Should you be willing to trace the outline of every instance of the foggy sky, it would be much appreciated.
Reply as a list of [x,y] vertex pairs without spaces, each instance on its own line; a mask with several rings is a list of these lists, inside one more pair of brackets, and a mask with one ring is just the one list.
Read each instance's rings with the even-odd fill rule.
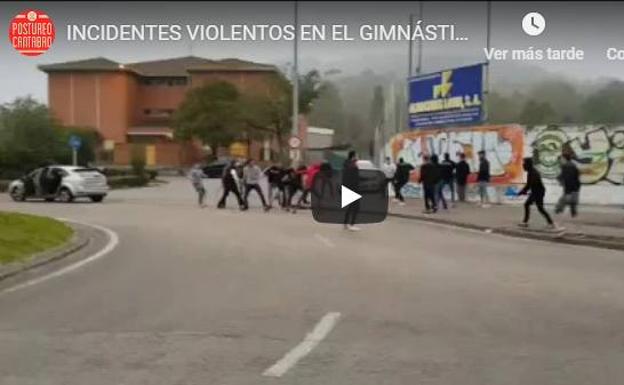
[[[66,42],[66,24],[199,24],[293,24],[293,4],[288,2],[161,2],[157,3],[89,2],[1,2],[1,30],[6,32],[13,16],[28,8],[40,9],[48,13],[54,21],[57,32],[55,43],[48,52],[36,58],[22,56],[9,45],[8,37],[0,47],[0,104],[29,94],[45,102],[47,90],[45,74],[37,70],[36,65],[103,56],[121,63],[193,55],[214,59],[234,57],[255,61],[282,65],[292,61],[292,42],[190,42],[186,40],[173,42]],[[606,61],[605,52],[608,47],[624,48],[624,24],[620,21],[624,14],[624,3],[586,2],[563,3],[559,2],[492,2],[491,46],[508,49],[534,47],[568,48],[574,46],[585,50],[586,59],[579,63],[532,62],[551,72],[583,80],[604,77],[624,78],[624,62]],[[470,40],[459,42],[423,42],[423,72],[438,71],[441,62],[446,68],[485,61],[484,51],[486,36],[486,2],[437,2],[424,2],[423,20],[427,23],[455,24],[458,32]],[[300,47],[300,64],[303,69],[315,67],[340,68],[345,73],[358,73],[369,68],[376,72],[405,71],[398,76],[406,76],[408,42],[325,42],[301,42]],[[406,24],[411,11],[418,18],[418,2],[299,2],[299,23],[304,24],[349,24],[355,32],[360,24]],[[538,37],[528,37],[521,29],[521,17],[529,11],[540,11],[547,21],[546,31]],[[494,62],[491,66],[507,66],[518,62]]]

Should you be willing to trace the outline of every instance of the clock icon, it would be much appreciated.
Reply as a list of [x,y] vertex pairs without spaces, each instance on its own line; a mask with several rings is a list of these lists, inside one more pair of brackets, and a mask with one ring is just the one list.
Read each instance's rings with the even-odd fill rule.
[[530,12],[525,15],[522,20],[522,27],[525,33],[531,36],[537,36],[544,32],[546,26],[546,22],[544,17],[540,13],[536,12]]

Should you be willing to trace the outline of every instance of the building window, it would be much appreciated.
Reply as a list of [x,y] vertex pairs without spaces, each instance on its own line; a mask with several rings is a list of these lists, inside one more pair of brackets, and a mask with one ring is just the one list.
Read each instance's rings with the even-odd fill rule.
[[140,80],[140,84],[148,86],[186,86],[188,83],[188,77],[142,77]]
[[143,112],[147,117],[154,118],[170,118],[174,111],[173,109],[144,109]]

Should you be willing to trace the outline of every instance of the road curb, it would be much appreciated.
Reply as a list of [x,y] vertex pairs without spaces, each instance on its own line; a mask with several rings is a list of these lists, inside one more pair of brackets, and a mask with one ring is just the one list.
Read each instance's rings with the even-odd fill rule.
[[71,227],[74,232],[71,239],[63,245],[56,247],[56,248],[35,254],[25,261],[12,263],[0,267],[0,282],[8,278],[10,278],[38,267],[54,262],[69,256],[85,248],[91,242],[85,229],[72,223],[64,222],[67,226]]
[[613,250],[620,250],[624,251],[624,242],[620,241],[597,238],[585,235],[580,236],[567,234],[562,235],[554,233],[540,233],[524,230],[518,230],[507,228],[495,228],[474,224],[438,218],[432,218],[406,214],[392,213],[388,213],[388,216],[446,225],[467,229],[474,230],[520,238],[530,239],[547,241],[557,243],[569,244],[594,247]]

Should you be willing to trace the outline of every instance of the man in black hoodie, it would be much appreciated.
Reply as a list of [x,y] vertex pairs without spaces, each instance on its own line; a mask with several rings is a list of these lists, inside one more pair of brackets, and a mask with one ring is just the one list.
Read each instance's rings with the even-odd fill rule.
[[[342,185],[356,192],[359,190],[359,170],[357,164],[357,157],[355,151],[349,151],[347,160],[344,163],[342,174]],[[357,200],[347,206],[344,219],[344,229],[352,231],[358,231],[361,229],[355,226],[355,225],[360,207],[360,202]]]
[[436,185],[439,180],[439,168],[431,162],[431,158],[427,155],[423,155],[423,163],[420,168],[420,183],[422,184],[425,208],[425,213],[433,213],[437,212],[437,204],[435,195],[436,191]]
[[241,196],[238,186],[239,184],[239,178],[238,174],[236,170],[236,163],[233,161],[225,167],[223,172],[222,177],[223,194],[219,202],[217,207],[220,209],[224,209],[226,206],[226,201],[229,194],[231,191],[237,199],[239,206],[241,210],[246,210],[247,207]]
[[456,178],[457,186],[458,198],[460,202],[465,202],[466,198],[466,190],[467,180],[470,173],[470,167],[466,160],[466,156],[463,152],[460,155],[460,160],[456,166]]
[[570,205],[570,212],[572,217],[576,217],[577,213],[577,207],[579,199],[579,195],[581,186],[580,177],[580,173],[577,167],[572,160],[572,155],[569,153],[564,153],[563,156],[564,161],[561,167],[561,171],[558,179],[563,188],[563,193],[556,206],[555,211],[556,215],[562,213],[565,209],[566,205]]
[[527,174],[527,182],[523,189],[518,194],[518,196],[525,195],[530,192],[528,197],[524,204],[524,217],[523,222],[519,225],[522,227],[528,227],[528,223],[530,216],[530,207],[533,203],[537,206],[538,210],[546,220],[550,229],[555,229],[556,227],[550,216],[544,208],[544,197],[546,191],[540,174],[534,166],[532,158],[524,158],[523,167]]
[[409,163],[405,162],[403,158],[400,158],[396,170],[394,177],[394,186],[395,194],[396,198],[400,201],[400,204],[404,205],[405,200],[401,192],[402,188],[409,182],[410,174],[414,167]]

